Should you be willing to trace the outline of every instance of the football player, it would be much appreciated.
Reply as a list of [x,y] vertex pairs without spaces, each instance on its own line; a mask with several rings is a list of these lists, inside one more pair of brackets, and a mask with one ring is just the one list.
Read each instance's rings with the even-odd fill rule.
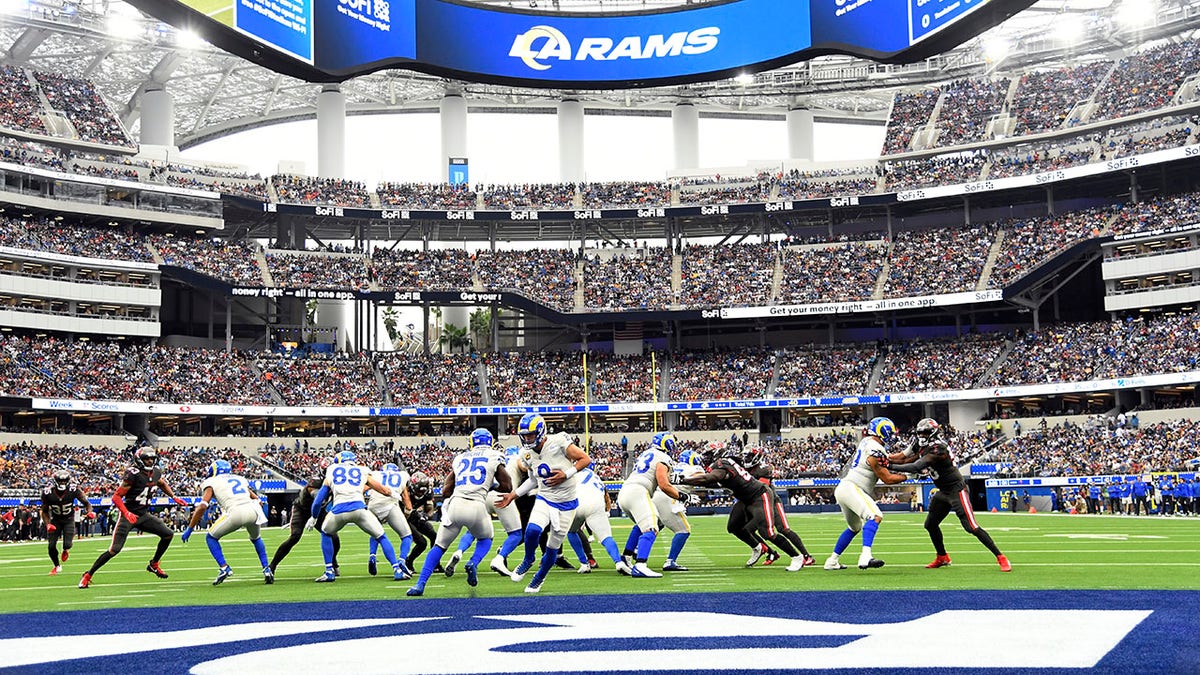
[[156,487],[180,506],[187,506],[186,502],[178,497],[163,478],[161,469],[158,465],[158,452],[149,445],[140,448],[134,453],[133,464],[126,472],[120,485],[111,498],[113,505],[121,515],[115,526],[110,547],[102,553],[82,577],[78,586],[82,589],[88,588],[95,573],[121,551],[131,530],[135,528],[160,538],[156,551],[146,567],[147,571],[162,579],[168,578],[168,574],[158,564],[174,537],[172,529],[161,519],[149,512],[152,492]]
[[[524,527],[517,504],[513,503],[501,509],[496,507],[496,501],[512,488],[500,491],[497,485],[493,485],[485,502],[490,512],[496,516],[507,535],[497,554],[490,563],[490,569],[506,576],[512,575],[506,564],[507,555],[513,551],[522,540]],[[461,537],[458,548],[452,555],[444,570],[447,576],[452,576],[456,565],[475,540],[469,529]],[[511,484],[513,477],[511,472],[516,470],[516,463],[520,450],[515,446],[508,446],[502,456],[502,462]],[[488,429],[479,428],[472,433],[472,449],[494,446],[494,437]]]
[[[659,490],[654,493],[652,500],[663,527],[674,533],[667,558],[662,567],[663,571],[688,571],[687,567],[679,563],[679,557],[690,535],[690,525],[687,519],[685,501],[670,498],[665,491]],[[682,479],[704,472],[700,453],[690,450],[685,450],[679,454],[672,470],[671,480],[683,495],[692,498],[691,489],[681,484]]]
[[1011,565],[1007,558],[998,548],[988,532],[978,525],[974,516],[965,482],[951,455],[947,441],[938,422],[930,417],[920,420],[915,428],[915,438],[906,450],[889,455],[889,469],[894,472],[918,474],[926,471],[938,489],[930,498],[928,512],[924,524],[935,550],[936,558],[925,567],[932,569],[950,565],[951,561],[945,548],[940,524],[951,510],[957,515],[964,530],[976,537],[996,558],[1002,572],[1011,572]]
[[[761,448],[752,447],[746,449],[742,455],[743,466],[761,482],[768,486],[768,495],[771,500],[771,507],[776,524],[780,532],[800,553],[803,558],[803,566],[809,566],[815,564],[815,560],[810,554],[799,535],[791,528],[786,516],[786,510],[783,503],[778,494],[772,487],[772,480],[774,476],[774,470],[767,462]],[[764,564],[769,565],[779,557],[768,547],[767,560]]]
[[590,573],[592,569],[592,561],[584,546],[581,531],[585,525],[591,530],[609,555],[619,573],[629,576],[637,576],[629,565],[620,555],[613,537],[609,517],[611,505],[604,483],[589,469],[584,469],[578,473],[579,488],[577,492],[579,504],[567,539],[581,562],[578,573]]
[[591,459],[585,451],[574,444],[570,436],[564,432],[548,436],[546,422],[541,415],[531,413],[523,416],[518,424],[517,433],[523,448],[519,461],[531,475],[516,491],[506,494],[495,504],[502,509],[518,497],[538,489],[538,496],[525,531],[525,557],[512,574],[513,581],[520,581],[532,566],[542,532],[548,528],[546,547],[539,569],[524,591],[531,593],[539,592],[550,569],[555,566],[563,542],[574,518],[574,512],[578,505],[576,474],[591,464]]
[[626,477],[618,495],[617,503],[635,523],[625,547],[627,552],[636,549],[635,562],[632,566],[631,576],[642,578],[662,578],[662,574],[649,568],[647,562],[657,535],[659,516],[651,498],[658,491],[662,491],[674,500],[682,502],[687,498],[676,487],[669,482],[674,462],[672,458],[676,451],[676,440],[673,434],[659,431],[653,438],[649,448],[640,454],[634,462],[631,473]]
[[436,538],[436,532],[428,520],[429,513],[432,512],[434,497],[434,479],[419,471],[413,474],[409,485],[410,497],[413,509],[408,515],[408,520],[413,536],[413,548],[405,559],[406,565],[409,569],[413,569],[415,561]]
[[[48,547],[48,554],[52,562],[52,570],[48,573],[52,576],[61,573],[61,563],[68,560],[75,532],[74,514],[76,501],[85,507],[85,519],[94,520],[96,516],[91,503],[83,493],[73,482],[70,472],[66,469],[60,469],[54,472],[51,484],[42,489],[40,510],[42,519],[45,525]],[[61,536],[63,544],[60,558],[57,543]]]
[[874,499],[876,481],[880,480],[887,484],[896,484],[906,480],[906,476],[888,471],[887,448],[895,439],[897,431],[893,421],[885,417],[876,417],[871,420],[863,430],[861,439],[855,453],[841,471],[839,482],[834,491],[835,500],[840,507],[847,526],[835,544],[834,551],[824,564],[826,570],[847,569],[840,562],[840,556],[859,532],[863,531],[862,550],[858,562],[859,569],[881,568],[885,562],[873,557],[871,550],[876,533],[883,518],[882,514]]
[[[387,463],[381,471],[371,472],[378,482],[388,487],[393,493],[388,496],[372,491],[367,507],[382,523],[386,524],[401,537],[400,558],[407,558],[413,543],[413,538],[407,515],[413,509],[407,486],[410,479],[409,473],[402,470],[396,463]],[[368,571],[373,577],[377,572],[377,552],[379,544],[376,539],[370,539]]]
[[331,536],[339,531],[348,523],[354,523],[372,538],[377,540],[393,569],[393,579],[398,581],[412,577],[404,561],[396,558],[394,549],[378,519],[365,507],[364,494],[368,488],[389,497],[392,491],[374,478],[366,468],[358,464],[357,456],[353,451],[343,450],[337,456],[336,462],[327,469],[324,482],[314,498],[311,516],[305,526],[307,530],[316,527],[317,521],[326,499],[330,500],[329,512],[321,526],[325,573],[314,581],[321,583],[335,582],[337,577],[333,569],[333,546]]
[[212,585],[219,585],[233,574],[232,568],[227,564],[219,541],[222,537],[239,529],[245,529],[258,555],[265,583],[270,584],[274,583],[274,573],[268,563],[265,545],[260,535],[260,526],[265,524],[267,519],[257,495],[244,477],[232,473],[232,468],[228,460],[218,459],[210,464],[206,471],[206,478],[200,486],[201,500],[195,507],[188,526],[182,534],[181,541],[186,544],[215,497],[223,514],[211,525],[206,536],[206,543],[220,570]]
[[[290,552],[294,546],[302,537],[305,530],[305,526],[313,509],[314,497],[321,487],[324,480],[324,473],[331,462],[327,459],[323,459],[320,468],[320,475],[309,479],[304,487],[303,486],[293,502],[290,517],[290,533],[287,539],[280,544],[273,556],[269,566],[273,574],[277,571],[278,565]],[[335,534],[330,537],[332,542],[333,550],[333,568],[335,576],[340,574],[339,568],[336,556],[340,550],[340,537]],[[322,509],[318,518],[317,527],[321,526],[328,512]]]
[[493,483],[498,484],[502,492],[509,493],[513,487],[504,467],[504,457],[490,442],[491,434],[485,430],[477,430],[472,436],[472,448],[455,456],[451,463],[453,470],[446,477],[443,487],[443,517],[434,543],[425,559],[417,583],[406,592],[408,596],[423,596],[426,583],[437,567],[447,547],[451,545],[464,527],[470,531],[475,541],[475,552],[464,566],[468,586],[478,585],[477,568],[491,550],[494,529],[486,502]]

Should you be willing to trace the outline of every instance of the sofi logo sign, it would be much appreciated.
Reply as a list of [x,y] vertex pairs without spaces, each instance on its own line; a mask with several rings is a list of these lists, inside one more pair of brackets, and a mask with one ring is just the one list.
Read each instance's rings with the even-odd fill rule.
[[718,44],[720,29],[716,27],[705,27],[686,32],[677,32],[669,35],[629,36],[618,39],[607,37],[586,37],[579,40],[578,48],[574,48],[569,39],[559,29],[546,25],[537,25],[516,36],[508,56],[519,58],[531,69],[542,71],[550,69],[554,60],[567,61],[611,61],[619,59],[647,59],[702,54],[713,50]]

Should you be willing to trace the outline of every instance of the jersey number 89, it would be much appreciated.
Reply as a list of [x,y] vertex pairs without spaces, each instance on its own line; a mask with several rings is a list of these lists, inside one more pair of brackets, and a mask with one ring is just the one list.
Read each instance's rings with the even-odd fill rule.
[[352,485],[362,485],[362,469],[358,467],[352,467],[348,469],[343,467],[336,467],[332,474],[334,484],[337,485],[348,483]]

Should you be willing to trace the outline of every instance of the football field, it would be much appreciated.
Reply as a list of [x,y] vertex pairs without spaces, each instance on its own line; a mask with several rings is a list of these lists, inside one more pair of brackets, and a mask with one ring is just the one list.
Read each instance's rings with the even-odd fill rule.
[[[651,580],[618,576],[598,545],[600,568],[587,575],[556,569],[536,596],[493,572],[481,572],[478,587],[468,587],[461,566],[453,578],[435,574],[421,598],[405,597],[409,583],[366,574],[366,537],[352,528],[344,532],[339,580],[331,584],[312,583],[322,570],[317,534],[309,532],[280,567],[275,585],[264,585],[254,551],[242,532],[222,540],[235,575],[217,588],[210,584],[217,571],[200,532],[186,546],[176,539],[161,563],[171,578],[162,581],[144,570],[156,539],[135,535],[86,590],[75,588],[80,576],[108,542],[102,538],[78,540],[62,574],[51,578],[44,543],[0,545],[0,672],[244,673],[253,670],[269,672],[441,673],[822,672],[1122,673],[1147,668],[1166,673],[1200,673],[1200,657],[1190,645],[1177,650],[1179,637],[1200,635],[1200,519],[979,513],[979,520],[1014,564],[1012,573],[1002,573],[991,555],[952,518],[943,525],[952,566],[925,570],[933,555],[920,514],[888,514],[875,542],[874,554],[887,562],[881,569],[858,570],[856,540],[842,558],[852,568],[829,572],[820,567],[842,527],[840,515],[791,515],[790,519],[819,564],[791,574],[779,563],[745,568],[748,549],[724,531],[724,516],[693,518],[693,534],[680,560],[691,569]],[[276,527],[264,533],[269,555],[288,532]],[[662,534],[655,548],[651,566],[660,566],[671,534]],[[618,519],[613,526],[620,546],[630,527]],[[955,649],[928,649],[943,640]]]

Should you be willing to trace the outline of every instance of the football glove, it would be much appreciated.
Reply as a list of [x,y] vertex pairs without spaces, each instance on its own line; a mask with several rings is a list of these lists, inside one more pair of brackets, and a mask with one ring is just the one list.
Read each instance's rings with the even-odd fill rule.
[[678,485],[683,483],[684,477],[682,473],[670,472],[668,479],[669,484],[674,485]]
[[126,511],[122,514],[128,522],[132,524],[136,524],[139,520],[139,516],[128,511]]
[[181,506],[187,506],[187,502],[184,500],[178,497],[174,497],[173,500],[176,505]]
[[88,520],[92,520],[92,521],[96,520],[96,513],[93,511],[89,511],[85,516]]
[[47,523],[46,526],[46,531],[49,532],[54,532],[58,529],[57,528],[53,523]]
[[185,545],[188,541],[193,532],[193,530],[190,526],[183,531],[181,536],[181,540]]
[[310,517],[305,525],[305,530],[313,530],[316,526],[316,518]]

